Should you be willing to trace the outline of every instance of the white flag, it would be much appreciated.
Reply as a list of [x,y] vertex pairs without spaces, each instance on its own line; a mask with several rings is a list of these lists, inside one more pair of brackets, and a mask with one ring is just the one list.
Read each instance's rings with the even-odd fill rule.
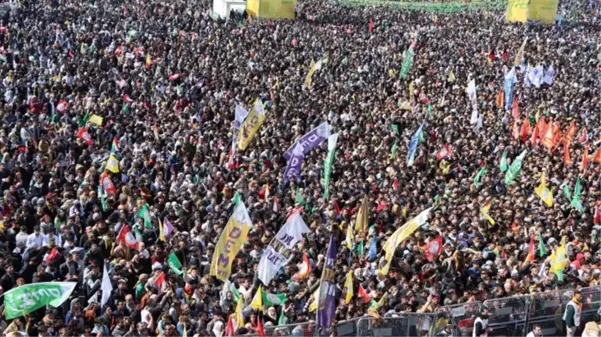
[[306,225],[299,213],[295,212],[288,219],[285,225],[280,229],[275,237],[271,242],[262,255],[257,271],[259,279],[266,285],[272,280],[280,269],[290,261],[291,255],[291,250],[297,242],[302,239],[302,234],[310,232],[310,230]]
[[105,263],[103,270],[103,274],[101,288],[102,293],[101,302],[101,306],[104,306],[107,302],[111,295],[113,288]]

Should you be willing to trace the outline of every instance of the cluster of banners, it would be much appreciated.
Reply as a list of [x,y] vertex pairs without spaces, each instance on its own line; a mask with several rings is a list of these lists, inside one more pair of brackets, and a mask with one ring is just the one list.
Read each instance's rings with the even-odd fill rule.
[[558,9],[559,0],[508,0],[507,5],[506,19],[510,22],[519,22],[526,23],[528,20],[533,21],[538,21],[545,24],[554,24]]
[[263,253],[257,269],[258,278],[266,285],[273,279],[280,269],[286,265],[290,261],[292,253],[291,251],[298,241],[302,240],[302,235],[310,231],[303,220],[300,214],[300,210],[298,210],[288,217],[287,221],[270,243]]
[[300,173],[304,159],[304,156],[313,149],[317,147],[331,136],[331,129],[328,123],[324,122],[299,139],[283,154],[288,163],[284,174],[284,178],[287,183],[290,177],[297,177]]
[[549,66],[546,71],[542,65],[538,65],[535,67],[531,67],[529,64],[525,71],[526,75],[524,77],[524,86],[529,87],[533,85],[534,87],[539,88],[544,84],[551,86],[553,82],[555,74],[555,70],[553,66]]
[[247,210],[243,202],[239,202],[236,206],[232,215],[229,220],[218,241],[215,248],[210,269],[210,275],[215,276],[220,280],[224,282],[228,280],[231,274],[231,268],[233,260],[243,245],[246,241],[249,230],[253,227],[253,225]]

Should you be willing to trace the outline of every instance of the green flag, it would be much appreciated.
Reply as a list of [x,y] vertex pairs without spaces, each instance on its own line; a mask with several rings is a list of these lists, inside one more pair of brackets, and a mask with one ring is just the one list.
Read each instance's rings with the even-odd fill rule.
[[42,282],[38,283],[28,284],[13,288],[4,294],[5,312],[5,319],[9,320],[29,314],[38,309],[48,305],[56,308],[65,302],[69,297],[77,284],[76,282]]
[[295,203],[300,205],[304,205],[305,203],[305,201],[301,193],[299,188],[296,189]]
[[151,223],[150,213],[148,208],[148,204],[144,204],[137,213],[136,217],[142,218],[144,221],[144,227],[149,229],[153,229],[152,222]]
[[182,265],[178,258],[173,251],[169,256],[167,261],[169,267],[174,273],[178,275],[182,275],[184,273],[181,269]]
[[396,154],[398,150],[398,146],[396,142],[395,142],[392,147],[391,149],[390,158],[392,159],[396,157]]
[[527,150],[524,150],[512,163],[507,172],[505,178],[504,183],[507,187],[511,184],[518,174],[520,172],[523,161],[524,158],[527,153]]
[[107,208],[106,199],[107,199],[102,187],[99,185],[98,184],[97,193],[101,202],[102,211],[105,212],[106,212]]
[[280,313],[278,320],[278,325],[281,326],[286,324],[286,318],[284,314],[284,310],[282,309],[281,308]]
[[406,78],[408,73],[412,67],[413,65],[414,52],[412,47],[410,47],[407,51],[405,55],[401,69],[399,73],[400,79],[404,79]]
[[237,205],[240,203],[241,199],[241,195],[237,192],[236,192],[232,200],[236,206]]
[[426,107],[427,108],[427,112],[428,116],[431,116],[432,114],[432,105],[429,101]]
[[362,240],[356,247],[357,251],[357,255],[362,256],[364,253],[364,243]]
[[480,170],[475,177],[473,183],[477,188],[480,183],[481,178],[486,174],[486,168],[484,165]]
[[86,113],[84,117],[78,122],[78,126],[82,127],[86,125],[86,124],[89,119],[89,113]]
[[287,301],[286,294],[283,293],[277,294],[266,293],[268,292],[264,291],[262,293],[263,299],[263,303],[264,307],[276,306],[280,306],[284,304]]
[[581,202],[581,185],[580,178],[577,178],[576,184],[574,190],[573,196],[571,201],[571,205],[577,210],[581,213],[584,213],[584,209]]
[[500,164],[500,168],[501,172],[506,172],[508,169],[507,159],[507,155],[506,150],[504,150],[501,159]]
[[542,235],[540,231],[539,230],[538,236],[539,244],[538,242],[539,257],[543,257],[546,255],[546,251]]
[[398,125],[394,124],[391,125],[391,130],[394,134],[398,136],[399,134],[400,136],[400,134],[399,130]]
[[563,185],[562,192],[563,196],[569,200],[571,199],[571,194],[569,186],[565,183]]
[[128,104],[124,104],[122,107],[122,111],[123,113],[127,113],[129,112],[129,108]]

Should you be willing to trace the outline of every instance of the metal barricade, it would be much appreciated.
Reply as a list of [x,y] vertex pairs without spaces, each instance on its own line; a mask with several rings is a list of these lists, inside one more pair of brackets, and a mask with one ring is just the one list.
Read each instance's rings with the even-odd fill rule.
[[295,336],[318,336],[318,329],[315,329],[315,322],[309,321],[310,322],[295,323],[283,325],[264,327],[266,336],[276,337]]
[[402,337],[429,336],[437,321],[437,314],[433,313],[404,313],[394,317],[384,317],[380,318],[366,317],[361,318],[357,323],[357,336],[363,336]]
[[529,309],[531,300],[530,296],[518,296],[514,297],[510,297],[490,300],[485,301],[482,307],[489,312],[488,326],[493,330],[487,334],[489,336],[524,336],[525,332]]
[[[474,320],[480,312],[482,307],[482,302],[468,302],[466,303],[442,307],[439,309],[440,315],[443,319],[447,319],[452,331],[453,336],[471,336],[474,322]],[[434,331],[434,335],[440,332],[438,331]]]

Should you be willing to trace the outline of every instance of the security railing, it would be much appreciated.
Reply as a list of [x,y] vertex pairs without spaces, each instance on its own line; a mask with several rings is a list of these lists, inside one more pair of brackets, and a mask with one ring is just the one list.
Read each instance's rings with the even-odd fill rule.
[[[433,313],[402,313],[390,312],[381,317],[366,316],[346,321],[337,322],[326,335],[330,336],[332,332],[338,337],[367,337],[371,336],[392,337],[436,337],[450,334],[455,337],[467,337],[472,336],[474,321],[482,311],[489,312],[489,322],[488,327],[493,330],[488,333],[489,337],[505,336],[512,337],[524,337],[537,325],[541,327],[544,336],[556,336],[565,334],[565,327],[562,318],[566,305],[572,297],[574,290],[560,290],[526,295],[492,299],[481,302],[470,302],[454,305],[440,307]],[[265,328],[266,336],[271,337],[298,336],[306,337],[319,336],[319,332],[314,321],[280,326],[270,326]],[[582,296],[581,326],[590,321],[601,309],[601,286],[580,289]]]

